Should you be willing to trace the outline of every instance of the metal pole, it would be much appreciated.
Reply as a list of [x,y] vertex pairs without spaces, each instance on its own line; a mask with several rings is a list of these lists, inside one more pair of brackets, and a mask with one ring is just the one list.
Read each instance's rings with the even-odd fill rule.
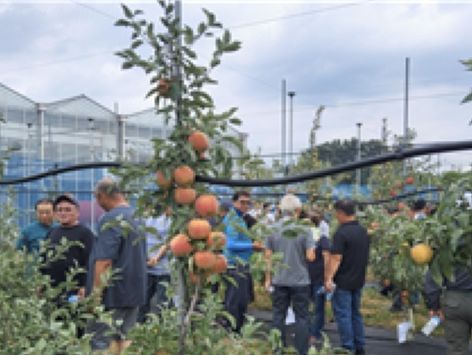
[[[42,104],[38,104],[37,108],[38,114],[38,122],[39,120],[38,129],[39,142],[40,160],[40,166],[41,172],[45,171],[44,167],[45,155],[44,133],[44,120],[45,108]],[[41,182],[41,186],[44,190],[45,186],[44,183],[44,179],[42,179]]]
[[117,159],[119,160],[123,160],[124,158],[124,124],[123,120],[124,120],[123,116],[119,114],[119,105],[116,101],[114,104],[114,110],[117,126],[117,138],[116,142],[117,148]]
[[[361,161],[361,129],[362,123],[358,122],[360,123],[356,123],[357,127],[357,161]],[[357,169],[356,172],[356,195],[360,195],[361,179],[361,169]]]
[[[404,128],[403,136],[403,140],[402,145],[405,150],[408,144],[409,119],[408,114],[409,116],[409,81],[410,61],[408,57],[405,60],[405,82],[404,105],[404,115],[403,130]],[[403,176],[406,177],[406,165],[407,161],[405,159],[403,162]]]
[[[180,63],[181,57],[182,36],[179,34],[175,44],[174,53],[173,73],[177,83],[178,93],[176,104],[176,108],[175,112],[176,116],[176,124],[178,127],[181,123],[181,118],[182,114],[181,110],[182,76],[182,71]],[[180,0],[175,0],[175,18],[177,22],[177,28],[180,32],[182,25],[182,9]]]
[[[31,143],[32,137],[31,133],[32,123],[28,122],[27,125],[27,134],[28,138],[27,145],[27,157],[26,155],[27,163],[27,174],[30,175],[31,173],[31,149],[32,151]],[[27,186],[28,190],[27,194],[28,214],[27,218],[28,222],[28,224],[31,223],[31,214],[32,208],[31,210],[32,205],[31,200],[31,190],[32,184],[30,181]]]
[[285,167],[286,169],[286,95],[287,97],[286,90],[286,81],[284,78],[282,81],[282,96],[281,105],[282,103],[281,110],[281,125],[282,123],[281,132],[281,155],[282,153],[281,161],[283,169],[283,175],[285,176],[286,172]]
[[[95,225],[94,216],[95,212],[94,203],[94,181],[95,177],[94,170],[92,167],[91,172],[90,189],[91,193],[90,200],[90,227],[92,231],[96,231],[94,229]],[[89,123],[90,135],[90,149],[91,161],[94,161],[94,119],[92,118],[88,118]]]
[[293,97],[295,96],[295,92],[294,91],[290,91],[289,90],[288,95],[290,99],[290,112],[289,133],[289,166],[291,170],[293,163]]

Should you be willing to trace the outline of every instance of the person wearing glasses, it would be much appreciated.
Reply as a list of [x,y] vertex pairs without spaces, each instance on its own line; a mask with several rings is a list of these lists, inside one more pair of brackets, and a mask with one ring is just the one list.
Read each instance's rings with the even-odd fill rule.
[[35,203],[36,220],[23,229],[19,238],[17,241],[16,246],[17,250],[21,250],[25,249],[27,253],[32,253],[36,254],[39,252],[41,243],[46,237],[48,233],[53,227],[57,225],[54,221],[53,201],[49,199],[40,199]]
[[249,260],[253,252],[263,250],[263,245],[259,242],[253,242],[248,235],[248,227],[244,220],[244,216],[248,211],[251,205],[250,193],[246,191],[236,191],[232,197],[233,206],[223,220],[224,230],[227,241],[224,253],[228,263],[228,270],[227,275],[235,281],[233,282],[227,282],[224,303],[226,311],[233,317],[235,322],[233,331],[239,332],[243,324],[248,305],[254,298],[253,284],[249,266]]
[[[52,228],[45,238],[49,243],[48,250],[52,250],[54,255],[62,252],[62,258],[53,257],[49,262],[46,254],[45,258],[45,264],[42,268],[42,273],[50,276],[51,280],[51,284],[54,288],[66,281],[67,275],[73,268],[87,269],[89,256],[91,251],[94,239],[94,234],[90,229],[79,223],[79,204],[70,194],[64,194],[57,197],[53,203],[54,212],[59,223],[58,227]],[[85,296],[86,273],[82,271],[75,274],[74,279],[76,286],[62,294],[57,301],[60,303],[66,303],[70,296],[77,296],[81,298]],[[70,245],[64,252],[62,249],[61,242],[65,239]]]

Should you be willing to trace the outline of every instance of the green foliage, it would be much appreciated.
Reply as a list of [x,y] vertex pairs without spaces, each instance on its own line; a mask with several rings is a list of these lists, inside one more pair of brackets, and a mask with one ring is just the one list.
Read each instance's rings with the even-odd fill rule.
[[6,199],[0,211],[0,249],[7,248],[13,248],[19,235],[19,232],[17,222],[17,212],[14,206],[15,197],[16,197],[12,189],[10,189],[6,195]]
[[442,195],[441,200],[436,213],[424,220],[412,221],[406,215],[388,216],[384,210],[370,207],[365,214],[365,220],[369,227],[374,220],[379,226],[370,228],[372,247],[370,260],[374,274],[381,280],[387,279],[400,288],[411,291],[418,291],[422,289],[424,274],[428,267],[415,265],[410,256],[410,248],[419,243],[425,243],[433,249],[433,258],[429,265],[434,278],[441,285],[443,277],[452,279],[455,266],[472,267],[472,241],[470,237],[472,230],[472,223],[470,209],[464,198],[464,193],[472,190],[472,176],[469,172],[465,177],[450,185]]
[[367,213],[371,222],[375,220],[380,226],[376,229],[371,231],[371,245],[370,264],[375,275],[381,280],[389,280],[401,290],[408,290],[410,293],[422,290],[426,268],[425,266],[419,266],[414,263],[410,256],[410,248],[425,237],[425,221],[412,221],[406,215],[389,216],[382,210],[370,208]]
[[[236,107],[217,114],[212,97],[205,90],[206,86],[217,84],[211,76],[212,70],[219,65],[224,54],[234,52],[240,48],[240,42],[233,39],[230,32],[223,29],[213,13],[204,9],[204,19],[194,28],[187,25],[181,25],[172,3],[159,1],[163,14],[157,23],[149,22],[139,10],[134,11],[123,4],[124,17],[116,22],[117,26],[125,27],[131,31],[131,41],[128,48],[115,53],[123,59],[122,69],[139,68],[149,75],[150,89],[146,96],[154,98],[156,111],[172,129],[168,139],[153,138],[154,156],[145,166],[138,167],[129,165],[115,172],[121,179],[126,190],[139,190],[140,186],[147,185],[154,179],[154,172],[159,171],[167,179],[171,179],[176,168],[183,165],[190,167],[197,175],[225,177],[230,177],[232,172],[232,157],[229,149],[242,151],[242,138],[228,133],[229,125],[238,125],[242,122],[234,116]],[[252,347],[259,325],[251,320],[242,331],[242,336],[231,335],[220,325],[219,320],[225,317],[222,306],[221,293],[211,294],[209,287],[211,283],[221,283],[221,275],[211,274],[197,269],[192,256],[173,259],[171,263],[173,273],[181,291],[178,296],[182,301],[178,309],[165,309],[160,318],[135,328],[130,337],[134,341],[129,353],[139,354],[160,353],[164,354],[185,353],[188,348],[194,354],[247,353],[260,353],[261,344],[254,346],[254,352],[244,350]],[[198,216],[192,206],[180,206],[174,200],[174,191],[176,187],[172,184],[168,190],[158,188],[154,194],[135,194],[138,215],[158,215],[167,207],[172,207],[172,221],[169,232],[169,239],[177,233],[187,233],[187,224],[190,219]],[[194,150],[187,138],[196,130],[204,132],[210,140],[210,149],[203,154]],[[204,66],[199,62],[196,47],[199,42],[214,38],[214,47],[208,63]],[[207,193],[207,187],[201,184],[191,184],[198,194]],[[193,241],[194,251],[206,248],[205,242]]]
[[311,347],[308,353],[308,355],[327,355],[346,354],[351,354],[348,350],[341,348],[336,347],[332,347],[332,346],[328,337],[325,333],[322,333],[323,338],[323,342],[320,349],[319,350],[315,349],[317,348]]
[[390,162],[380,165],[376,165],[371,168],[371,174],[369,178],[369,184],[372,189],[372,194],[374,199],[380,199],[384,198],[393,197],[400,193],[403,188],[402,168],[401,163],[397,162]]
[[[467,71],[472,71],[472,58],[470,59],[461,61],[461,63],[465,66]],[[472,102],[472,90],[462,99],[461,104],[468,103]],[[469,120],[469,125],[471,125],[472,123],[472,119],[470,122]]]
[[[357,139],[353,138],[349,140],[341,140],[337,139],[330,142],[327,142],[317,146],[318,157],[321,162],[329,163],[331,166],[335,166],[357,160]],[[371,140],[367,141],[363,141],[361,147],[361,154],[362,158],[366,158],[376,156],[387,152],[387,147],[379,140]],[[363,182],[367,181],[370,173],[368,169],[362,169],[361,179]],[[344,181],[349,182],[354,181],[355,177],[355,171],[349,174],[348,173]]]
[[[64,303],[57,300],[68,291],[76,289],[75,275],[84,271],[76,267],[68,273],[65,281],[56,287],[52,287],[49,277],[39,272],[47,266],[38,255],[15,250],[15,243],[19,236],[16,214],[13,204],[14,195],[10,193],[0,212],[0,266],[2,273],[0,280],[0,318],[3,324],[0,328],[0,354],[44,354],[48,355],[65,354],[84,354],[91,353],[90,342],[90,334],[79,339],[77,335],[77,327],[84,327],[90,319],[95,319],[110,324],[111,316],[100,307],[96,305],[93,295],[76,303]],[[67,242],[65,238],[53,249],[49,249],[47,243],[43,245],[41,253],[50,263],[64,258],[64,252],[77,243]],[[105,279],[104,285],[109,284]]]
[[472,176],[469,172],[466,177],[449,186],[444,193],[441,202],[433,219],[426,227],[426,236],[425,240],[429,243],[435,252],[433,260],[430,266],[434,279],[440,284],[443,276],[449,279],[453,279],[454,266],[461,266],[472,267],[472,238],[470,238],[472,230],[472,220],[471,211],[464,197],[464,193],[472,191]]
[[[84,326],[87,320],[96,317],[104,319],[103,310],[94,307],[91,298],[72,304],[57,303],[58,296],[76,285],[73,281],[74,275],[80,270],[74,270],[67,276],[67,281],[55,288],[51,287],[49,278],[39,273],[40,262],[37,256],[16,251],[11,245],[3,245],[0,249],[0,266],[2,270],[2,276],[0,280],[0,317],[3,325],[0,329],[1,354],[47,354],[54,355],[59,353],[76,354],[90,353],[90,337],[86,336],[80,339],[76,337],[77,326]],[[70,245],[62,244],[60,248],[59,254],[66,250]],[[60,259],[60,254],[55,256]]]
[[[204,8],[205,20],[199,23],[195,29],[185,25],[181,27],[175,13],[173,4],[159,2],[163,13],[158,24],[145,19],[141,11],[134,11],[123,5],[124,18],[117,21],[116,25],[128,28],[131,32],[131,47],[116,53],[123,58],[125,68],[142,68],[150,77],[150,90],[147,96],[153,96],[156,106],[156,112],[164,116],[166,122],[174,128],[167,139],[154,138],[154,158],[143,167],[126,166],[115,173],[122,178],[123,185],[128,189],[133,190],[152,182],[154,172],[160,170],[166,177],[170,178],[174,169],[180,165],[185,164],[189,166],[199,175],[231,177],[232,165],[232,158],[227,146],[237,149],[243,148],[240,140],[226,133],[230,123],[236,125],[241,122],[235,117],[236,107],[220,113],[215,113],[213,99],[205,90],[205,86],[217,83],[210,76],[212,70],[225,53],[232,52],[240,46],[238,41],[233,40],[228,30],[221,31],[222,25],[216,21],[216,16]],[[186,223],[192,212],[174,204],[172,192],[159,190],[152,195],[136,194],[138,213],[144,213],[157,203],[163,206],[170,206],[174,208],[176,221],[171,228],[171,234],[183,231]],[[193,150],[187,139],[191,132],[196,130],[203,131],[211,139],[211,146],[205,159]],[[210,65],[206,67],[197,63],[198,56],[194,48],[201,40],[215,38],[214,48]],[[196,186],[197,192],[201,193],[205,191],[205,186]],[[160,86],[163,82],[169,85],[169,90]]]
[[[222,320],[228,316],[224,314],[222,305],[217,295],[206,289],[202,293],[196,308],[192,314],[191,331],[187,339],[187,345],[193,354],[221,354],[225,353],[232,354],[271,354],[270,343],[266,341],[267,337],[261,330],[261,324],[250,317],[241,330],[240,335],[229,332],[221,325]],[[176,308],[164,308],[159,316],[152,316],[151,321],[139,325],[132,330],[130,337],[133,341],[132,346],[127,350],[127,354],[175,354],[178,350],[179,330],[179,314]]]
[[274,178],[274,173],[273,169],[267,167],[264,160],[257,154],[252,155],[244,157],[244,159],[240,161],[240,168],[242,172],[241,174],[243,178],[250,179],[269,179]]

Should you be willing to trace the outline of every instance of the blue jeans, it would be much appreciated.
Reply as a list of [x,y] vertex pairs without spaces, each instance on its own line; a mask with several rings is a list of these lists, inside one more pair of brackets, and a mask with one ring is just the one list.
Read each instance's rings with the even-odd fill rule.
[[309,313],[308,309],[309,303],[309,286],[298,286],[294,287],[278,286],[274,285],[274,290],[272,294],[273,314],[273,321],[274,327],[280,330],[284,346],[286,346],[285,331],[285,322],[288,308],[291,303],[295,316],[295,336],[294,345],[298,353],[298,354],[305,355],[308,350],[309,326]]
[[315,306],[313,323],[311,325],[311,336],[318,338],[316,339],[321,339],[321,331],[323,330],[325,323],[325,303],[326,299],[325,294],[326,293],[318,294],[319,289],[323,286],[320,284],[316,284],[312,286],[313,300]]
[[354,352],[357,350],[364,350],[365,342],[363,319],[360,313],[360,302],[362,289],[350,290],[341,289],[338,287],[335,291],[332,300],[332,304],[335,317],[337,323],[338,331],[340,335],[342,347]]

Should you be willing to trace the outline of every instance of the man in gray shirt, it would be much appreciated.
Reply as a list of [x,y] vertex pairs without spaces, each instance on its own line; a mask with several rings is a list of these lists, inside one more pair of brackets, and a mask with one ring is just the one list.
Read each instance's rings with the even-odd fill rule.
[[[286,345],[285,332],[285,320],[288,308],[291,303],[295,314],[295,340],[294,344],[299,354],[305,355],[308,351],[309,329],[309,315],[308,310],[310,289],[309,291],[310,279],[306,262],[315,260],[315,243],[312,237],[310,229],[296,222],[297,215],[301,210],[302,205],[298,197],[292,194],[288,194],[281,199],[280,206],[283,218],[274,225],[274,233],[267,238],[265,255],[268,268],[265,284],[267,291],[272,286],[273,323],[274,327],[280,330],[284,346]],[[283,253],[282,266],[272,274],[272,253]]]
[[[89,271],[87,279],[87,285],[88,293],[104,304],[105,308],[112,311],[114,327],[117,332],[110,332],[106,324],[96,324],[92,343],[93,350],[105,350],[109,345],[121,352],[130,344],[126,339],[126,334],[135,325],[139,307],[145,304],[146,284],[146,246],[141,226],[138,220],[134,216],[134,210],[129,204],[121,192],[117,183],[110,178],[104,178],[97,183],[95,196],[99,204],[106,212],[99,221],[98,234],[89,259]],[[113,273],[112,278],[107,286],[102,283],[103,276],[109,272]]]

